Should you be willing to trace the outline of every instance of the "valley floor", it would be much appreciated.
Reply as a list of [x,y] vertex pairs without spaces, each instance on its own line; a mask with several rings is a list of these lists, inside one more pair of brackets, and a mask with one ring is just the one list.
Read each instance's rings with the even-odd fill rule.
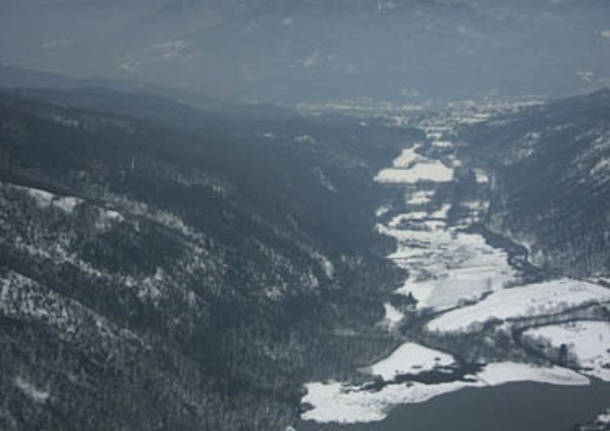
[[486,113],[466,113],[459,111],[422,120],[417,125],[426,133],[426,140],[403,151],[389,167],[380,171],[374,179],[388,189],[388,199],[377,211],[377,232],[395,239],[398,248],[387,257],[409,273],[407,279],[384,303],[386,316],[381,326],[400,335],[405,342],[388,356],[360,370],[367,380],[364,384],[347,381],[310,382],[306,385],[307,393],[302,400],[308,408],[302,415],[302,420],[323,423],[358,423],[384,420],[392,406],[425,402],[435,397],[462,389],[494,386],[520,381],[572,386],[587,386],[593,378],[610,382],[610,324],[607,320],[610,297],[610,289],[591,282],[553,276],[530,266],[526,249],[486,230],[485,224],[493,178],[492,173],[467,165],[455,156],[454,131],[459,124],[480,121],[488,117]]

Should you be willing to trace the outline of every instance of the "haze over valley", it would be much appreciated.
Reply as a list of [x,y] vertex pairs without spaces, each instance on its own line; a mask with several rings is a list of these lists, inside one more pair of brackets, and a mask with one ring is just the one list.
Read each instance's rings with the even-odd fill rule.
[[610,428],[610,4],[602,0],[147,0],[4,0],[0,10],[0,430],[173,430],[386,431],[485,430],[596,431]]

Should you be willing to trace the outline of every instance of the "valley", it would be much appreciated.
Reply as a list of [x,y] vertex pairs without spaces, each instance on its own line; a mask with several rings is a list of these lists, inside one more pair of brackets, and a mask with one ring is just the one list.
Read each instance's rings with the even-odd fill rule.
[[[424,131],[426,139],[402,151],[389,167],[381,170],[374,179],[387,189],[386,199],[377,211],[377,232],[395,239],[397,249],[386,257],[407,271],[408,277],[389,297],[382,326],[402,337],[405,342],[388,356],[360,369],[361,379],[307,383],[304,402],[308,409],[302,416],[304,429],[310,429],[308,421],[318,422],[318,429],[335,429],[334,424],[324,428],[320,423],[369,423],[365,429],[393,430],[401,428],[391,424],[393,409],[408,411],[398,406],[425,403],[432,399],[444,412],[443,398],[454,400],[446,394],[471,388],[487,388],[522,381],[549,385],[590,387],[591,393],[609,390],[607,370],[610,366],[609,324],[610,289],[593,281],[565,278],[560,272],[536,267],[528,261],[528,249],[489,229],[490,206],[497,197],[495,172],[472,160],[459,159],[460,148],[469,145],[460,140],[459,127],[484,122],[511,111],[525,109],[522,103],[501,107],[472,107],[475,111],[458,109],[418,121],[417,127]],[[603,411],[608,403],[599,398],[596,409]],[[558,407],[554,400],[540,408],[552,410]],[[485,429],[483,423],[471,422],[470,429]],[[415,423],[421,419],[417,409],[411,408]],[[581,420],[575,408],[575,415],[568,427]],[[556,425],[550,420],[543,429],[552,429]],[[402,413],[404,423],[410,423],[410,415]],[[444,429],[439,423],[431,428],[412,429]],[[497,397],[504,397],[502,389],[496,389]],[[581,406],[587,410],[593,406],[590,402]],[[340,429],[360,429],[355,425]]]
[[[42,89],[6,89],[0,98],[2,145],[0,153],[1,311],[5,348],[0,355],[6,407],[0,419],[14,429],[65,428],[65,420],[99,429],[291,429],[399,429],[402,420],[425,429],[444,429],[446,422],[427,422],[431,405],[450,412],[482,393],[491,412],[504,402],[517,403],[516,425],[535,420],[519,393],[526,389],[547,417],[547,428],[593,421],[607,409],[609,292],[603,233],[606,201],[587,196],[605,197],[607,145],[607,92],[554,102],[529,98],[500,102],[458,102],[436,112],[419,106],[393,107],[299,105],[297,109],[210,104],[207,99],[191,104],[156,95],[98,88]],[[484,429],[494,416],[458,417],[466,427]],[[535,176],[546,195],[528,199],[527,176]],[[564,160],[548,165],[552,142],[561,142]],[[565,239],[565,216],[574,224],[567,248],[552,247]],[[581,107],[570,115],[577,126],[564,123],[566,106]],[[576,163],[579,174],[564,177],[564,165]],[[563,141],[553,131],[577,127]],[[570,407],[568,394],[577,394],[583,402]],[[564,202],[580,202],[589,212],[578,211]],[[76,394],[83,413],[73,412]],[[564,185],[559,192],[550,185],[559,180]]]
[[0,431],[609,431],[610,425],[610,4],[609,0],[0,0]]

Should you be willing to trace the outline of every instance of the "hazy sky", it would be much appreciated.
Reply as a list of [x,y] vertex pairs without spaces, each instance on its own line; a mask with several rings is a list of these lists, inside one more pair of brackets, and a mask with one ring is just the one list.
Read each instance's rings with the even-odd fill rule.
[[0,7],[0,59],[9,64],[60,72],[82,77],[100,77],[147,81],[199,91],[225,98],[275,100],[321,100],[363,97],[389,98],[401,101],[493,95],[551,94],[562,95],[591,90],[608,84],[610,76],[610,3],[603,0],[448,0],[444,1],[386,0],[146,0],[116,1],[54,0],[5,0]]

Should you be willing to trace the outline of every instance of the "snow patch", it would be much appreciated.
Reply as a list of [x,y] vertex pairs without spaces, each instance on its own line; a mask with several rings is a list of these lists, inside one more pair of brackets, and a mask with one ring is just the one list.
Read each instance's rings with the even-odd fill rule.
[[385,206],[379,206],[375,212],[375,216],[379,218],[386,214],[391,210],[391,206],[390,206],[385,205]]
[[36,204],[41,208],[55,207],[67,213],[71,213],[77,205],[78,205],[84,201],[79,198],[68,196],[59,196],[44,190],[22,186],[10,185],[15,189],[22,191],[35,200]]
[[391,354],[386,358],[372,365],[365,370],[373,375],[379,376],[386,382],[391,381],[399,375],[410,374],[417,374],[426,371],[430,371],[440,367],[445,367],[455,364],[454,356],[435,350],[431,349],[415,343],[407,342],[399,347]]
[[451,141],[435,140],[433,142],[432,140],[432,145],[436,147],[443,148],[449,148],[453,146],[453,144]]
[[275,140],[276,138],[276,134],[272,132],[265,132],[260,135],[260,136],[265,139],[270,140]]
[[585,374],[599,378],[606,381],[610,381],[610,322],[598,321],[580,321],[562,324],[545,326],[531,329],[525,332],[524,336],[548,341],[553,347],[558,348],[564,343],[570,352],[576,357]]
[[385,313],[383,321],[381,322],[383,326],[385,326],[389,329],[393,329],[401,322],[405,315],[392,305],[388,303],[383,303]]
[[451,209],[451,204],[447,203],[444,203],[440,209],[434,212],[430,213],[429,217],[433,219],[447,219],[449,210]]
[[311,136],[307,134],[297,136],[294,138],[294,142],[300,144],[314,144],[317,142],[316,139]]
[[321,168],[317,166],[313,168],[313,172],[317,177],[320,182],[321,185],[329,191],[333,193],[338,193],[337,189],[325,173]]
[[39,189],[24,187],[16,186],[16,188],[21,189],[26,191],[28,195],[34,199],[39,207],[44,208],[50,206],[55,196],[54,194]]
[[448,182],[453,180],[454,170],[446,166],[441,161],[435,160],[415,164],[415,165],[408,169],[402,169],[390,168],[381,170],[375,178],[375,181],[382,183],[416,183],[420,181],[439,182]]
[[594,423],[597,425],[610,425],[610,409],[606,409],[605,413],[598,415]]
[[99,212],[99,216],[95,224],[96,228],[104,230],[109,228],[114,224],[123,222],[125,219],[122,214],[117,211],[113,210],[107,210],[101,209]]
[[57,199],[53,201],[53,205],[61,209],[65,212],[70,213],[73,211],[76,206],[82,202],[82,200],[74,197],[63,197]]
[[569,369],[556,366],[548,367],[540,367],[524,363],[508,362],[490,363],[480,372],[475,376],[484,383],[491,386],[496,386],[512,382],[526,381],[543,383],[566,386],[583,386],[589,384],[589,379]]
[[453,169],[446,166],[439,160],[432,160],[416,153],[416,149],[421,145],[416,145],[411,148],[404,149],[400,155],[394,160],[392,168],[382,169],[376,176],[374,180],[381,183],[416,183],[420,181],[439,182],[447,182],[453,180]]
[[591,175],[599,175],[603,177],[604,176],[609,174],[610,172],[610,158],[603,158],[597,162],[590,172]]
[[27,396],[37,403],[43,404],[47,402],[50,397],[50,393],[48,391],[44,391],[37,388],[32,384],[26,380],[19,376],[17,376],[14,382],[17,387]]
[[414,162],[421,157],[415,152],[416,146],[412,148],[408,148],[403,150],[400,156],[393,160],[393,165],[396,168],[406,168]]
[[590,83],[593,81],[594,76],[594,72],[590,70],[583,70],[581,71],[577,71],[576,73],[579,78],[580,79],[585,82]]
[[476,181],[477,183],[481,184],[485,184],[489,183],[489,176],[484,170],[480,169],[474,169],[473,171],[475,175]]
[[329,280],[334,278],[335,269],[333,264],[327,257],[320,253],[316,251],[312,252],[312,257],[316,259],[319,263],[324,273]]
[[414,193],[410,193],[409,197],[406,199],[405,203],[411,205],[421,205],[425,204],[430,203],[431,199],[435,192],[431,190],[421,190]]

